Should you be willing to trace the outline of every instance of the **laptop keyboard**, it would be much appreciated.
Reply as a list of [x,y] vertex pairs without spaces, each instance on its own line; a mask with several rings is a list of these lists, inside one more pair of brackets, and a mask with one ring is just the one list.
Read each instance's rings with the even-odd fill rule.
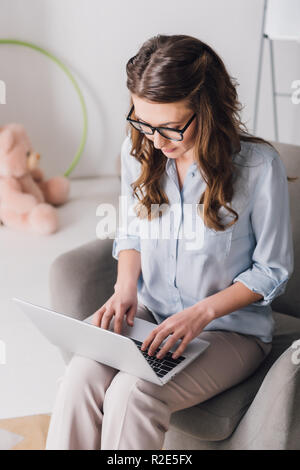
[[165,375],[186,358],[184,356],[180,356],[174,360],[172,357],[173,352],[167,352],[163,358],[161,359],[156,358],[155,355],[160,351],[159,347],[152,356],[148,356],[148,348],[141,352],[141,347],[143,343],[135,339],[131,338],[135,343],[140,351],[144,356],[147,361],[154,371],[159,377],[163,377]]

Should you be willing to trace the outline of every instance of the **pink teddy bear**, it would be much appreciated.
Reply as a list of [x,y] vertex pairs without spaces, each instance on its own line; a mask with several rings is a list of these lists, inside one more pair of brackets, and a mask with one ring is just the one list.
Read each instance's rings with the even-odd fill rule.
[[0,127],[0,222],[9,227],[20,230],[32,231],[43,235],[54,233],[58,227],[58,217],[57,210],[52,206],[59,206],[67,201],[70,188],[69,180],[62,176],[57,176],[45,181],[42,170],[38,167],[39,155],[33,151],[30,141],[23,126],[13,123]]

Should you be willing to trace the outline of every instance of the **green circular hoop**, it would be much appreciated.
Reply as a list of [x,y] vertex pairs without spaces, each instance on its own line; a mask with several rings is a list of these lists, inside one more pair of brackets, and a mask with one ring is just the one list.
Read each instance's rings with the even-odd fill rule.
[[76,91],[79,98],[83,116],[83,127],[81,139],[80,143],[74,158],[69,168],[65,171],[64,176],[67,177],[74,169],[78,163],[82,155],[86,141],[87,137],[87,111],[85,102],[81,91],[75,79],[67,67],[56,57],[52,54],[46,50],[34,44],[29,42],[12,39],[0,39],[0,44],[8,44],[25,46],[35,50],[43,54],[48,57],[56,63],[65,73],[68,77],[72,83]]

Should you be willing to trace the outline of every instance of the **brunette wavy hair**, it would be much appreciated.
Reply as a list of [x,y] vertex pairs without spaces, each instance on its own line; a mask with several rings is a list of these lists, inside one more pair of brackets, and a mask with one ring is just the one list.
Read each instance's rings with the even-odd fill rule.
[[[238,221],[238,213],[226,204],[231,202],[234,193],[233,184],[234,166],[232,155],[241,151],[241,141],[267,144],[276,150],[272,144],[262,138],[251,135],[240,118],[239,113],[243,108],[238,100],[236,88],[237,82],[228,73],[222,60],[211,47],[197,38],[185,35],[157,35],[144,42],[136,55],[129,59],[126,65],[127,79],[127,87],[130,92],[145,100],[161,103],[171,103],[185,99],[187,107],[196,114],[196,133],[195,142],[197,165],[206,184],[206,188],[199,201],[203,208],[199,214],[204,219],[207,226],[218,231],[222,231]],[[152,141],[128,123],[127,132],[130,131],[132,143],[131,155],[141,163],[141,175],[131,186],[134,194],[140,202],[136,208],[137,215],[141,218],[146,217],[150,220],[154,213],[150,205],[170,204],[168,198],[161,186],[160,182],[165,169],[167,158],[160,150],[155,148]],[[224,227],[218,214],[221,205],[225,207],[235,218]],[[287,177],[289,182],[299,178]],[[130,107],[134,104],[131,97]],[[131,118],[136,119],[134,112]]]

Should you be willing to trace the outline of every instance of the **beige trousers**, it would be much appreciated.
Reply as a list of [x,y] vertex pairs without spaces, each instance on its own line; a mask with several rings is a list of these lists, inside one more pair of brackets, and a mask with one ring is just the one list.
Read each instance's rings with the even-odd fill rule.
[[[217,331],[203,331],[199,336],[212,344],[203,353],[165,385],[160,386],[84,357],[74,355],[67,367],[66,372],[60,383],[50,423],[46,446],[46,450],[98,450],[102,449],[117,450],[162,450],[166,431],[169,425],[171,413],[201,403],[244,380],[254,372],[271,350],[271,343],[264,343],[254,336],[219,330]],[[152,313],[139,302],[136,316],[156,323]]]

